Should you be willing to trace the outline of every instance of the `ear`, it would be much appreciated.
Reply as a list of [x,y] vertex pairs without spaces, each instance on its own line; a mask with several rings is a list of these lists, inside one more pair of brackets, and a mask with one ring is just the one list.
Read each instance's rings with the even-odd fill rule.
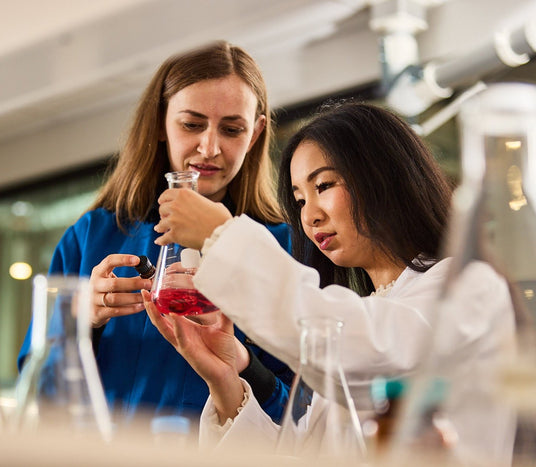
[[250,143],[248,147],[247,152],[249,152],[253,146],[264,129],[266,124],[266,119],[265,115],[260,115],[257,119],[254,126],[254,129]]

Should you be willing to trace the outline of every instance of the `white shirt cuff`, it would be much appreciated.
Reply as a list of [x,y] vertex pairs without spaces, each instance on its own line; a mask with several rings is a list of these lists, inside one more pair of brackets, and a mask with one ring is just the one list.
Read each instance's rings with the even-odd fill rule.
[[214,229],[210,237],[205,239],[201,251],[201,255],[205,255],[213,244],[214,244],[221,234],[232,222],[232,221],[236,219],[234,216],[233,218],[229,219]]

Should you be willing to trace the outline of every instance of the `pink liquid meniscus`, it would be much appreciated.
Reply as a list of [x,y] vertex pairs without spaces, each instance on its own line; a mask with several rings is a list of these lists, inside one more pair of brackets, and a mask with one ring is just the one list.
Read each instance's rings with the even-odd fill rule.
[[218,308],[196,289],[188,289],[171,288],[167,289],[161,289],[157,297],[153,294],[152,298],[159,312],[163,314],[174,313],[182,315],[199,315],[217,310]]

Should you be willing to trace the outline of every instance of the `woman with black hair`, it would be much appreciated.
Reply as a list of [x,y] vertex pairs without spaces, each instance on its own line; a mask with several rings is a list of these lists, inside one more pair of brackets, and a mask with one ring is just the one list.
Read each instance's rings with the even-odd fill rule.
[[[219,322],[204,328],[179,316],[160,317],[144,294],[150,319],[207,382],[212,393],[202,415],[202,442],[240,442],[246,434],[258,433],[266,440],[274,440],[279,427],[261,412],[248,385],[235,371],[230,319],[261,345],[296,370],[299,362],[299,318],[331,316],[345,322],[341,361],[358,409],[370,407],[370,385],[376,376],[400,378],[415,372],[427,357],[423,351],[433,334],[435,302],[451,261],[441,258],[441,247],[449,216],[451,187],[426,146],[404,121],[381,107],[362,103],[344,103],[322,111],[292,137],[282,156],[279,180],[279,200],[294,236],[292,246],[296,262],[248,216],[233,217],[221,204],[210,203],[191,190],[168,190],[159,198],[161,221],[154,229],[163,234],[156,243],[178,242],[203,251],[203,261],[193,281],[202,293],[219,306],[223,314]],[[486,263],[475,263],[463,281],[465,287],[458,306],[446,320],[447,334],[439,336],[441,350],[461,362],[469,383],[468,393],[456,394],[451,420],[460,437],[455,449],[466,459],[482,458],[503,461],[510,456],[512,439],[508,414],[488,397],[494,370],[505,344],[512,340],[514,326],[512,306],[506,283]],[[313,389],[321,388],[321,378],[311,373],[309,381]]]

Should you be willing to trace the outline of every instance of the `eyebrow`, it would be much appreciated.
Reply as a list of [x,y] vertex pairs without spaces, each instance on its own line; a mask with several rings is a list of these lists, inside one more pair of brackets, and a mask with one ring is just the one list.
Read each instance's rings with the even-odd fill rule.
[[[186,109],[178,112],[179,114],[184,113],[188,114],[195,117],[204,119],[208,119],[208,116],[207,116],[203,114],[192,110]],[[233,121],[242,120],[246,120],[240,115],[228,115],[230,116],[226,116],[222,117],[222,120]]]
[[[306,182],[310,182],[315,178],[321,173],[325,171],[335,171],[335,168],[330,166],[324,166],[316,169],[310,173],[307,177]],[[297,186],[293,185],[292,188],[293,193],[294,191],[299,190]]]

